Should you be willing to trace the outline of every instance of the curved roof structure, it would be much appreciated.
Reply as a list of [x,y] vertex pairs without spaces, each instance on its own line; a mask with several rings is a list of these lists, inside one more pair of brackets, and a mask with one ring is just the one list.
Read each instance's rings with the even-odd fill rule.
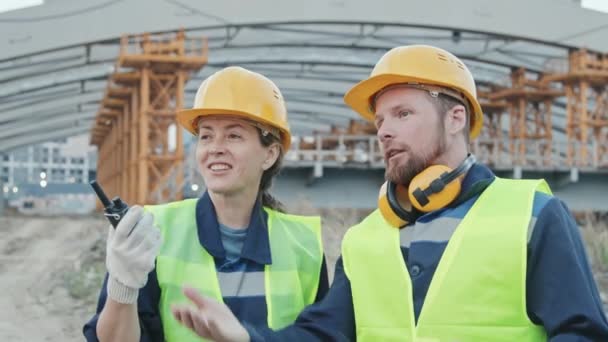
[[[223,0],[202,2],[194,0],[95,0],[85,1],[47,0],[43,5],[0,14],[0,30],[5,38],[0,42],[0,152],[35,143],[89,132],[106,85],[107,76],[113,71],[121,34],[129,33],[173,31],[183,27],[189,36],[206,36],[209,41],[209,62],[186,86],[186,104],[191,103],[199,83],[210,74],[226,65],[240,65],[265,74],[279,85],[287,102],[292,129],[298,134],[327,129],[331,124],[344,125],[357,115],[343,105],[342,96],[349,87],[367,76],[380,56],[394,46],[418,43],[435,45],[446,49],[461,57],[473,73],[478,83],[509,85],[509,74],[513,68],[524,67],[533,73],[565,69],[569,50],[583,47],[600,52],[608,52],[608,14],[582,9],[576,0],[551,0],[495,2],[481,0],[447,1],[435,0],[419,1],[387,0],[378,2],[335,0],[285,1],[262,0],[254,1]],[[565,126],[565,110],[558,104],[553,117],[557,140]]]

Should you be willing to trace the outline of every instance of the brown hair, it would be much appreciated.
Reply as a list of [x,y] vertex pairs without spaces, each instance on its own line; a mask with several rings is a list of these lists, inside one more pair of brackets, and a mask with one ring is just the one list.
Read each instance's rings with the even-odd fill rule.
[[279,144],[279,156],[273,165],[268,169],[263,172],[260,183],[258,195],[261,199],[262,205],[277,211],[284,212],[284,205],[269,193],[269,190],[272,184],[273,179],[280,171],[285,151],[284,152],[279,138],[271,134],[268,134],[258,127],[260,142],[264,147],[268,147],[275,143]]

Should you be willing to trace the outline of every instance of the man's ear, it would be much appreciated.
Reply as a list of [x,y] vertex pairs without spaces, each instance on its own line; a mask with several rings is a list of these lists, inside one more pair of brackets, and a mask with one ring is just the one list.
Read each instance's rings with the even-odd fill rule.
[[272,167],[275,163],[280,155],[280,151],[281,147],[278,143],[275,143],[270,146],[269,146],[267,150],[266,157],[262,165],[263,170],[265,171]]
[[444,121],[444,126],[446,131],[451,135],[455,135],[460,134],[467,129],[467,115],[465,107],[459,104],[454,106],[446,113]]

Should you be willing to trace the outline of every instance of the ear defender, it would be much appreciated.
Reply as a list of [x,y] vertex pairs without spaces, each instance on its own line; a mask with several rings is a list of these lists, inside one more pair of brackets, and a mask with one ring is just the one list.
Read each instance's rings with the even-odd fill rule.
[[416,214],[405,209],[398,203],[407,200],[407,191],[403,186],[387,181],[381,187],[378,200],[378,207],[385,220],[392,226],[398,228],[404,226],[410,222],[414,222],[416,218]]
[[[476,160],[473,155],[469,155],[457,168],[453,170],[447,166],[443,165],[433,165],[427,168],[413,178],[407,190],[402,186],[389,181],[385,182],[381,188],[378,201],[378,207],[383,217],[391,226],[399,228],[415,221],[420,212],[424,213],[434,211],[445,207],[455,200],[458,196],[461,190],[461,180],[463,175],[475,164]],[[404,209],[400,203],[408,201],[414,208],[410,211]]]

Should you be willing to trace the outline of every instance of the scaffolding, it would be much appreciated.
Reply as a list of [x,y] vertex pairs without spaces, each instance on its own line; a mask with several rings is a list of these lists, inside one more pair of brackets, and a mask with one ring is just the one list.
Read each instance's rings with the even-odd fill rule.
[[113,74],[111,75],[92,130],[91,143],[99,147],[97,178],[109,195],[119,195],[129,203],[150,204],[182,199],[184,151],[182,132],[176,122],[176,111],[183,107],[184,86],[191,74],[198,71],[207,63],[208,47],[206,38],[187,38],[182,30],[172,34],[152,35],[147,33],[140,35],[126,35],[121,38],[120,51]]
[[526,74],[526,69],[518,68],[511,72],[511,87],[491,94],[489,98],[494,101],[504,101],[507,105],[507,110],[509,114],[509,134],[510,142],[509,149],[512,162],[517,165],[521,166],[525,165],[548,166],[552,165],[552,132],[553,128],[552,119],[552,104],[555,99],[564,95],[561,90],[551,89],[548,83],[532,79]]
[[477,95],[484,114],[483,127],[478,138],[473,141],[473,148],[476,152],[477,158],[486,161],[488,165],[493,166],[500,165],[502,161],[501,158],[504,146],[503,135],[503,115],[508,106],[505,100],[494,100],[490,98],[490,95],[504,88],[494,85],[484,84],[478,86]]
[[583,49],[576,51],[571,51],[569,55],[568,72],[544,76],[543,81],[548,84],[553,82],[561,84],[565,91],[567,100],[567,122],[566,129],[568,141],[567,156],[568,164],[572,166],[592,166],[596,168],[603,168],[608,167],[608,54],[591,53]]

